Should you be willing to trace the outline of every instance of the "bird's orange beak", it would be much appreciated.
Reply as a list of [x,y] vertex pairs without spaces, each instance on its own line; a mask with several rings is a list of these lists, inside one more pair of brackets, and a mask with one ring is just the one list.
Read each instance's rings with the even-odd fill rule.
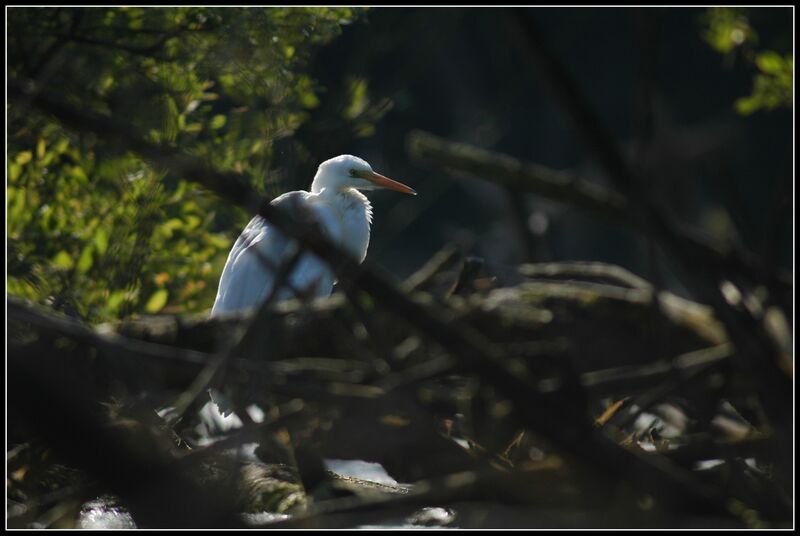
[[411,195],[417,195],[416,191],[406,185],[377,173],[373,172],[366,174],[365,178],[378,187],[392,190]]

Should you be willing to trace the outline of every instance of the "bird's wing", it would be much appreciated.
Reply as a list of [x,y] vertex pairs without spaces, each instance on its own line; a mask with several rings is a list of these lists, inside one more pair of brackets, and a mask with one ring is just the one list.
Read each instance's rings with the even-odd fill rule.
[[[274,272],[280,264],[289,241],[284,235],[270,225],[261,216],[255,215],[239,236],[230,252],[221,276],[216,300],[212,309],[211,315],[253,307],[265,298],[271,289],[274,277]],[[288,211],[294,215],[306,202],[308,192],[296,191],[282,195],[271,202],[272,205]]]

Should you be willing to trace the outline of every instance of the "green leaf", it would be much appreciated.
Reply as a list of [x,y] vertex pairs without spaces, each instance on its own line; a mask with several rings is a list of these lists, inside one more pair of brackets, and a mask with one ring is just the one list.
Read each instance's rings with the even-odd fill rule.
[[82,183],[88,182],[88,177],[82,167],[78,166],[73,166],[70,172],[71,178]]
[[778,53],[771,51],[766,51],[758,54],[755,61],[758,68],[763,72],[769,74],[777,74],[782,70],[783,64],[783,60]]
[[18,154],[15,161],[18,165],[22,166],[28,163],[32,160],[32,151],[23,151]]
[[163,309],[167,302],[168,298],[168,291],[165,289],[159,289],[151,295],[146,304],[145,309],[148,313],[153,314],[158,312]]
[[300,94],[299,97],[300,104],[305,108],[311,109],[316,108],[319,104],[319,99],[313,92],[309,91],[305,91]]
[[86,273],[90,269],[93,264],[93,244],[90,243],[83,249],[78,261],[77,267],[78,273]]
[[68,150],[69,146],[69,138],[63,138],[57,142],[53,148],[53,152],[58,154],[62,154]]
[[10,164],[9,162],[8,178],[11,183],[17,180],[21,174],[23,168],[19,164],[12,162]]
[[36,151],[37,157],[38,159],[42,159],[44,157],[46,150],[46,143],[44,139],[40,138],[37,143]]
[[186,225],[187,229],[192,230],[196,229],[200,225],[202,221],[200,217],[190,214],[186,215]]
[[219,114],[213,117],[210,124],[210,129],[215,130],[222,128],[226,123],[227,119],[225,115]]
[[162,236],[167,239],[173,239],[175,232],[181,231],[183,227],[183,221],[177,218],[172,218],[163,224],[159,226],[157,230],[159,236]]
[[106,302],[106,306],[114,312],[116,312],[125,300],[127,296],[127,291],[119,290],[112,293]]
[[102,226],[95,231],[94,239],[94,244],[97,250],[100,255],[104,255],[107,250],[108,246],[108,233]]
[[71,255],[66,251],[61,250],[52,260],[52,263],[57,267],[69,270],[74,267],[74,261]]
[[744,97],[736,100],[735,103],[735,107],[738,113],[742,115],[749,115],[755,112],[759,108],[759,104],[758,100],[752,97]]
[[233,74],[227,73],[219,76],[219,80],[221,84],[227,88],[227,86],[232,86],[236,85],[236,78]]
[[231,243],[229,239],[225,235],[217,234],[208,234],[205,238],[208,243],[216,248],[221,249],[225,249],[230,247]]
[[757,40],[757,35],[750,25],[744,11],[737,8],[715,7],[709,9],[704,17],[707,25],[704,35],[705,40],[718,52],[727,54],[746,43],[751,43]]

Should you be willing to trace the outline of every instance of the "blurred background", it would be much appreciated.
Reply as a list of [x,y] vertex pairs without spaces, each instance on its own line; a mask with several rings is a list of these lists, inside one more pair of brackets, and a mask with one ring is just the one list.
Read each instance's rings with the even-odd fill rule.
[[612,187],[545,89],[520,32],[520,24],[532,21],[651,192],[677,219],[721,243],[736,243],[761,256],[769,267],[793,269],[793,14],[791,8],[604,9],[330,8],[9,8],[6,55],[11,99],[7,108],[7,281],[9,294],[25,297],[94,323],[139,314],[205,312],[210,308],[229,248],[251,216],[181,176],[166,171],[105,132],[105,119],[150,142],[202,158],[210,167],[243,175],[265,196],[309,187],[318,163],[343,152],[363,157],[378,171],[412,186],[420,193],[414,199],[379,191],[370,195],[376,213],[367,261],[403,279],[445,245],[456,243],[463,254],[484,257],[486,275],[501,274],[524,262],[587,260],[613,262],[685,295],[660,253],[638,234],[542,196],[510,192],[487,176],[460,176],[416,159],[409,152],[409,135],[417,129],[582,177]]

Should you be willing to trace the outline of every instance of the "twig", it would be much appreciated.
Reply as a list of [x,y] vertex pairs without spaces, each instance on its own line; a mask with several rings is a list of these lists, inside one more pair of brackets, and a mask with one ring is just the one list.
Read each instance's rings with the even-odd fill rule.
[[[624,367],[588,372],[581,375],[581,383],[593,396],[600,397],[616,394],[627,394],[661,384],[671,376],[679,378],[683,381],[690,379],[699,373],[713,366],[729,359],[732,353],[732,349],[728,343],[718,346],[682,355],[670,362],[666,361],[660,361],[650,364],[631,367]],[[659,399],[651,399],[650,403],[640,400],[633,403],[639,407],[639,411],[643,411]],[[670,382],[670,390],[679,387]],[[668,393],[661,392],[659,398]]]
[[458,247],[454,245],[447,245],[435,254],[419,269],[410,276],[403,282],[402,287],[406,292],[411,292],[417,290],[423,290],[432,280],[435,276],[454,264],[460,255],[460,251]]
[[445,297],[448,297],[459,294],[465,291],[467,288],[478,275],[484,264],[484,258],[471,256],[465,259],[460,271],[457,279],[447,293]]
[[604,263],[590,262],[560,262],[558,263],[542,263],[521,265],[517,270],[525,277],[537,279],[553,279],[557,280],[574,279],[585,281],[600,282],[605,283],[609,281],[632,289],[650,290],[654,289],[650,283],[629,271],[621,267]]

